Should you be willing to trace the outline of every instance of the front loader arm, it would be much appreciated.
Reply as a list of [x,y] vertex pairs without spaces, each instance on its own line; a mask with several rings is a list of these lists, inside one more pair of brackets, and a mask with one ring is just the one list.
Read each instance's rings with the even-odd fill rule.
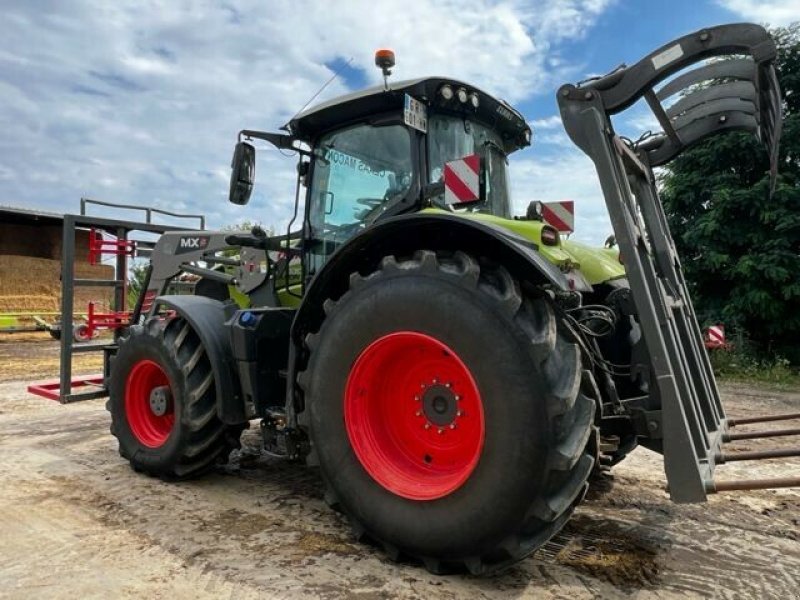
[[[715,134],[733,130],[749,131],[767,147],[774,183],[782,118],[780,90],[774,66],[776,46],[764,28],[747,23],[704,29],[664,45],[635,64],[581,85],[566,84],[559,89],[557,98],[564,126],[571,139],[593,160],[626,269],[635,306],[651,362],[650,395],[660,410],[650,410],[636,415],[652,448],[662,448],[670,495],[677,502],[704,501],[708,493],[731,488],[731,482],[721,483],[714,481],[715,466],[725,461],[721,446],[732,438],[727,429],[733,425],[726,417],[664,211],[660,201],[652,168],[666,163],[691,146]],[[632,143],[616,135],[610,118],[628,108],[644,97],[663,130]],[[764,482],[734,482],[741,490]],[[655,86],[676,75],[656,92]],[[663,101],[678,98],[666,108]]]
[[[145,294],[152,298],[165,294],[171,282],[184,273],[189,273],[226,286],[233,286],[242,294],[248,295],[263,287],[269,277],[268,256],[264,249],[238,244],[232,232],[212,232],[179,231],[165,233],[160,237],[150,255],[150,266],[144,293],[140,297],[135,313],[136,321],[142,310]],[[238,248],[238,257],[225,256],[224,251]],[[242,231],[241,237],[248,236]],[[154,308],[151,302],[149,308]]]

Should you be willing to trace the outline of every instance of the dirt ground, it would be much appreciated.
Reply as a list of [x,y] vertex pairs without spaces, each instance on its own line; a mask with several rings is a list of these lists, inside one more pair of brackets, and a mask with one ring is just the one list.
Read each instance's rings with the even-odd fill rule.
[[[53,341],[49,334],[45,332],[20,332],[16,333],[0,333],[0,382],[19,380],[30,381],[58,377],[60,348],[59,342]],[[73,370],[75,374],[84,373],[102,372],[102,352],[73,354]]]
[[[261,455],[255,427],[245,434],[243,451],[227,466],[198,481],[168,484],[134,473],[119,456],[102,399],[65,406],[25,394],[25,380],[55,376],[56,343],[32,339],[0,344],[0,521],[0,598],[291,598],[295,597],[420,598],[660,598],[685,597],[752,598],[800,598],[800,490],[756,491],[714,496],[707,505],[674,505],[668,501],[660,456],[640,448],[614,470],[613,483],[594,490],[562,533],[533,556],[500,576],[484,579],[467,576],[432,576],[418,566],[392,563],[379,551],[354,541],[344,520],[325,506],[318,473]],[[799,411],[800,391],[780,392],[737,386],[722,387],[730,416]],[[800,476],[800,458],[732,464],[720,468],[720,479]],[[793,445],[791,438],[737,444],[740,450]]]

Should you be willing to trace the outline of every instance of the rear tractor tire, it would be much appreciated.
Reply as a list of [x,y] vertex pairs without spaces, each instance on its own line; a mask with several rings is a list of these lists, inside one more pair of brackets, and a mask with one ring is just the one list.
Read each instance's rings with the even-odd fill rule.
[[244,425],[228,426],[217,417],[215,380],[209,359],[196,333],[185,319],[176,316],[166,322],[153,317],[143,325],[133,325],[126,336],[120,339],[118,351],[112,362],[107,408],[112,415],[111,432],[118,439],[120,455],[129,460],[134,470],[166,479],[185,479],[202,474],[217,465],[227,462],[230,452],[240,446],[239,438]]
[[347,515],[355,531],[382,546],[391,558],[408,557],[422,561],[432,573],[463,571],[484,574],[503,569],[532,553],[560,530],[583,497],[595,459],[593,452],[595,401],[581,392],[582,367],[578,348],[561,332],[548,297],[535,289],[525,294],[506,269],[460,252],[444,254],[422,251],[407,259],[384,258],[379,269],[365,276],[353,273],[349,290],[337,301],[327,300],[321,330],[305,338],[310,360],[298,380],[305,392],[313,451],[327,486],[326,500]]

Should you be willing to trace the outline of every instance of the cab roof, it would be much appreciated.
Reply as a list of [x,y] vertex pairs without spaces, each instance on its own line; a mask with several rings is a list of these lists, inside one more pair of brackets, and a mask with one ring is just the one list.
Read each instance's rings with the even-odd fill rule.
[[[382,84],[341,96],[306,109],[291,119],[286,126],[293,136],[311,143],[324,132],[346,124],[386,112],[403,109],[406,94],[425,104],[430,112],[463,115],[473,118],[496,130],[504,141],[505,151],[510,152],[530,144],[530,128],[520,113],[505,101],[497,99],[472,85],[454,79],[439,77],[427,77],[391,83],[387,91]],[[469,94],[478,93],[479,105],[476,110],[469,103],[463,104],[456,99],[445,101],[438,92],[447,83],[456,91],[463,87]]]

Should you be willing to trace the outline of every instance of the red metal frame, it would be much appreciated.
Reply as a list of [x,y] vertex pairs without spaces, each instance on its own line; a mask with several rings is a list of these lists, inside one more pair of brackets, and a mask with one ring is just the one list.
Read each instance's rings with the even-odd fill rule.
[[104,238],[101,232],[91,228],[89,238],[89,264],[94,265],[98,264],[98,259],[103,255],[119,255],[134,256],[136,247],[136,240],[122,240],[118,239],[108,240]]
[[154,290],[145,290],[141,309],[141,314],[147,315],[148,314],[157,295],[157,292]]
[[131,312],[127,311],[95,312],[95,302],[89,302],[88,307],[86,324],[87,330],[87,336],[91,339],[94,335],[95,331],[102,329],[116,329],[130,325]]
[[[30,383],[27,388],[28,393],[34,394],[51,400],[60,401],[60,379],[51,379]],[[100,374],[77,376],[71,379],[71,388],[75,388],[95,386],[100,387],[104,387],[104,376]]]

